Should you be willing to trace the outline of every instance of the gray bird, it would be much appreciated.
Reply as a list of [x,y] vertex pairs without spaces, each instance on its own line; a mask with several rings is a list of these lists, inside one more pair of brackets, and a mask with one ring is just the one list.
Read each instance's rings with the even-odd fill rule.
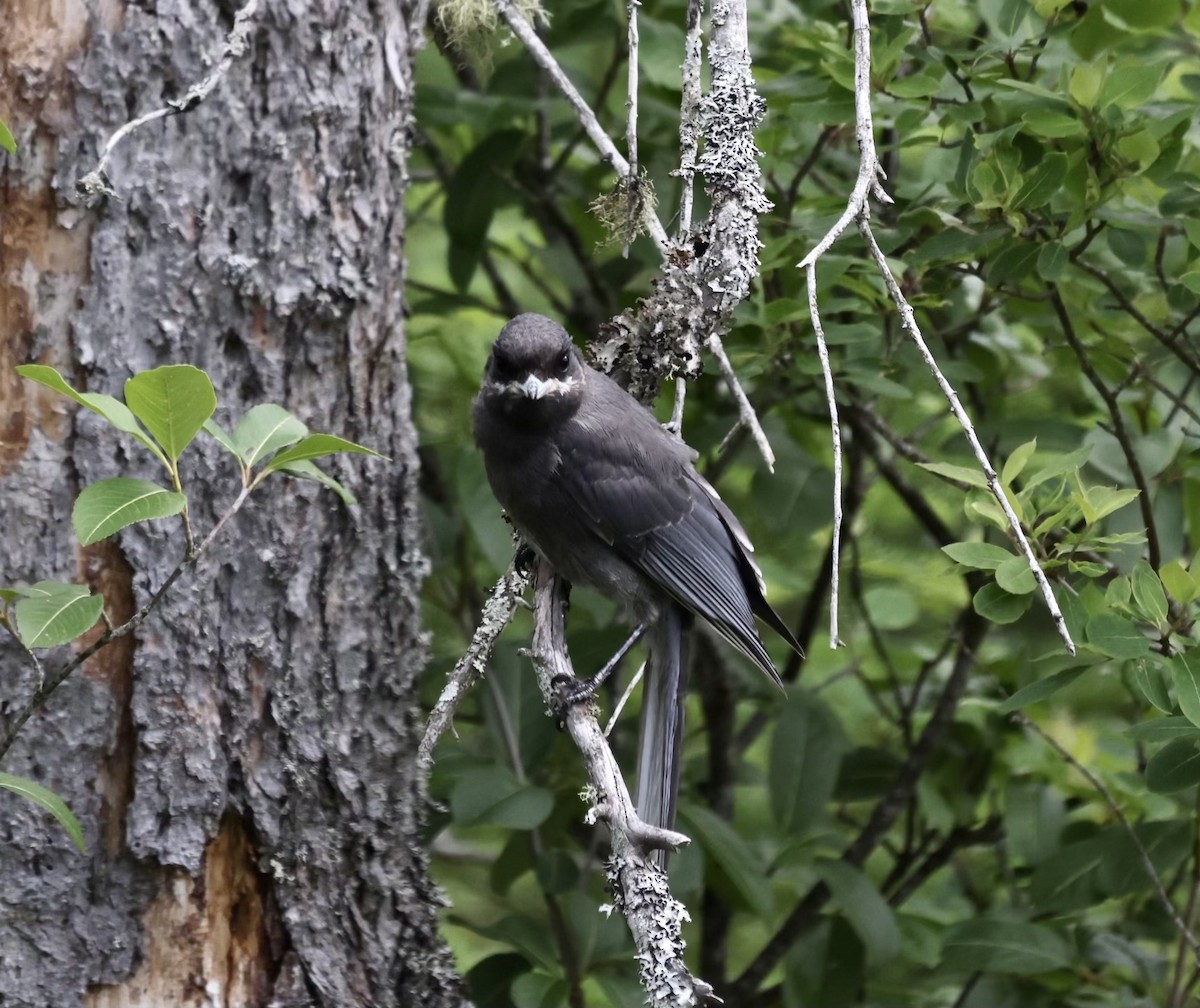
[[508,321],[495,341],[473,409],[474,433],[492,490],[523,538],[571,583],[590,585],[624,604],[648,631],[648,659],[638,760],[636,799],[640,818],[653,825],[672,829],[679,778],[687,630],[693,616],[700,615],[779,686],[783,686],[753,621],[756,614],[800,654],[800,645],[765,598],[762,577],[752,558],[753,547],[738,520],[693,465],[696,453],[610,378],[588,366],[564,329],[550,318],[528,312]]

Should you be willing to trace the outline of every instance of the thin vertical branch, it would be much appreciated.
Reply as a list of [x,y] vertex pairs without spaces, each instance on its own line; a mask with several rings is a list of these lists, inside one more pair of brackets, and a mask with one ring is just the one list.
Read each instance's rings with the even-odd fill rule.
[[817,347],[823,375],[829,412],[833,450],[834,481],[833,494],[833,523],[831,549],[830,610],[830,649],[837,649],[841,644],[839,625],[840,558],[841,549],[843,460],[840,425],[829,355],[818,306],[815,264],[806,268],[806,275],[810,314],[817,340]]
[[[639,192],[639,173],[637,127],[638,117],[638,89],[639,53],[638,10],[641,0],[628,0],[627,12],[628,20],[627,97],[626,141],[628,164],[628,185],[633,193]],[[630,245],[627,241],[623,248],[623,257],[628,258]]]
[[680,166],[678,173],[683,181],[678,234],[682,236],[691,229],[693,212],[694,182],[700,133],[699,120],[701,97],[700,89],[702,52],[701,29],[701,16],[703,0],[688,0],[686,20],[685,46],[682,67],[680,134]]
[[[586,133],[602,156],[610,163],[618,175],[624,177],[630,177],[630,165],[600,124],[597,116],[576,88],[530,23],[510,0],[495,0],[496,8],[511,31],[523,44],[574,110]],[[647,210],[646,217],[647,230],[660,251],[665,251],[670,243],[666,231],[656,215]]]
[[[1050,585],[990,462],[954,389],[945,377],[922,335],[913,312],[872,232],[869,199],[872,194],[883,203],[893,202],[881,186],[882,170],[874,144],[870,94],[870,29],[866,0],[851,0],[855,63],[855,133],[860,152],[858,175],[845,210],[835,223],[797,266],[813,273],[818,261],[832,246],[852,221],[856,223],[888,292],[899,313],[902,327],[912,340],[946,399],[955,418],[963,430],[991,492],[1005,515],[1012,538],[1027,561],[1058,632],[1068,652],[1075,655],[1076,649]],[[810,310],[815,330],[820,327],[819,311],[810,293]],[[810,292],[815,286],[815,280],[810,277]]]

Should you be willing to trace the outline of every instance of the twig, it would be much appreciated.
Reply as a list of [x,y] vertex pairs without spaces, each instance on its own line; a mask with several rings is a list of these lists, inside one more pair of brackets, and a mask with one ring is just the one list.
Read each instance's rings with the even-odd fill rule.
[[433,752],[440,737],[451,724],[455,711],[468,690],[485,672],[497,639],[510,620],[531,579],[529,573],[518,568],[515,560],[497,582],[483,608],[479,624],[466,651],[457,663],[430,714],[417,754],[418,777],[425,782],[433,764]]
[[[589,704],[572,704],[563,713],[564,726],[584,759],[590,784],[588,793],[592,803],[586,822],[604,821],[609,829],[612,852],[605,869],[616,907],[625,917],[637,948],[641,982],[652,1008],[689,1008],[702,1003],[713,994],[711,986],[690,974],[681,957],[685,945],[680,932],[687,915],[685,907],[671,896],[666,874],[652,864],[646,854],[653,849],[675,849],[688,842],[687,836],[647,824],[638,816],[620,770]],[[549,705],[557,705],[556,681],[559,676],[574,680],[574,673],[566,647],[563,585],[547,562],[539,562],[535,590],[533,652],[540,687]]]
[[879,181],[881,170],[874,144],[872,114],[870,102],[870,31],[865,0],[854,0],[852,5],[855,58],[855,89],[856,137],[860,153],[858,176],[842,215],[798,265],[806,271],[810,316],[816,335],[830,418],[834,465],[832,558],[830,606],[830,648],[835,649],[840,645],[839,610],[842,455],[840,427],[832,371],[817,299],[816,264],[858,215],[867,211],[869,197],[873,192],[882,202],[892,202]]
[[806,269],[807,286],[810,314],[814,327],[829,411],[833,449],[834,478],[833,495],[832,561],[830,585],[830,629],[829,633],[830,649],[840,647],[839,616],[840,556],[841,551],[843,462],[840,424],[828,349],[820,317],[817,293],[815,263]]
[[1153,569],[1158,570],[1161,565],[1161,554],[1157,524],[1149,483],[1144,474],[1138,454],[1123,416],[1117,393],[1109,388],[1095,369],[1085,348],[1078,337],[1069,311],[1056,285],[1047,284],[1051,305],[1063,331],[1063,335],[1079,363],[1082,372],[1105,405],[1112,427],[1112,434],[1120,446],[1135,485],[1139,490],[1138,501],[1147,541],[1147,559]]
[[[638,113],[638,77],[639,41],[637,13],[641,0],[628,0],[627,9],[628,48],[627,65],[627,101],[626,142],[628,162],[628,182],[632,192],[638,193],[639,177],[637,129]],[[623,257],[628,258],[630,243],[626,242],[623,249]]]
[[798,265],[809,272],[810,310],[815,330],[821,326],[812,293],[816,284],[812,275],[819,260],[854,220],[861,234],[900,316],[902,328],[908,333],[949,404],[952,413],[962,428],[990,491],[1006,516],[1011,534],[1027,561],[1062,640],[1069,653],[1076,654],[1076,649],[1050,585],[965,411],[921,334],[912,310],[871,230],[869,197],[873,195],[883,203],[893,202],[879,183],[883,174],[874,145],[870,98],[870,31],[866,0],[851,0],[855,57],[855,132],[860,154],[858,175],[844,213]]
[[952,413],[962,428],[992,494],[1004,513],[1009,525],[1010,533],[1024,555],[1066,649],[1072,656],[1077,652],[1063,615],[1044,572],[1000,483],[999,478],[977,436],[971,421],[961,404],[955,391],[943,374],[917,326],[913,309],[904,296],[871,230],[867,217],[859,216],[859,229],[899,312],[902,327],[907,331],[948,402]]
[[621,713],[631,697],[634,691],[641,682],[644,676],[646,666],[644,661],[632,677],[616,703],[604,729],[604,737],[609,738],[619,719]]
[[93,203],[100,197],[115,194],[109,182],[106,172],[108,162],[120,142],[133,131],[152,121],[188,112],[204,101],[221,82],[235,60],[245,53],[257,11],[259,0],[248,0],[235,14],[233,26],[227,38],[218,64],[205,79],[189,88],[182,98],[171,101],[165,106],[124,124],[111,135],[102,149],[96,168],[78,180],[75,188],[89,203]]
[[674,399],[671,417],[668,426],[672,432],[682,435],[682,428],[687,386],[686,381],[682,378],[676,378],[674,384]]
[[770,471],[774,472],[775,456],[755,411],[739,381],[721,341],[715,332],[708,336],[707,346],[716,359],[738,406],[739,424],[748,429]]
[[40,685],[23,708],[6,725],[0,740],[0,760],[8,753],[26,722],[66,680],[71,674],[92,656],[108,644],[133,632],[159,604],[176,581],[194,565],[224,526],[240,509],[253,489],[253,485],[245,486],[200,545],[187,551],[184,557],[171,572],[150,599],[125,623],[115,628],[108,629],[95,641],[84,649],[48,679],[41,675],[40,665],[38,666]]
[[1052,736],[1021,712],[1015,712],[1012,716],[1016,722],[1036,734],[1073,768],[1084,777],[1101,796],[1131,840],[1160,901],[1175,926],[1180,937],[1188,944],[1194,954],[1200,959],[1200,942],[1180,916],[1177,909],[1166,890],[1141,840],[1114,797],[1102,780],[1077,759]]
[[684,56],[682,67],[680,130],[680,167],[676,173],[683,179],[678,233],[681,237],[690,230],[692,223],[696,163],[700,134],[699,115],[701,96],[701,64],[702,60],[701,19],[703,0],[688,0]]
[[[597,117],[528,21],[510,0],[494,0],[497,10],[511,31],[525,46],[575,111],[579,121],[597,149],[619,176],[630,177],[630,165],[600,124]],[[667,233],[655,214],[647,212],[646,219],[648,232],[660,251],[665,252],[669,244]]]

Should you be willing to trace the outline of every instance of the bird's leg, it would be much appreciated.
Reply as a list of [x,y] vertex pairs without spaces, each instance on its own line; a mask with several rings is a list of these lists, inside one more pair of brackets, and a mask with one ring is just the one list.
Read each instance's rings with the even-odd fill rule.
[[[568,689],[560,688],[558,700],[563,707],[570,706],[592,699],[602,684],[608,679],[619,664],[645,633],[648,628],[648,624],[642,623],[637,626],[629,637],[599,671],[588,679],[577,681]],[[560,687],[566,686],[567,677],[556,677],[564,680],[564,682],[554,684]]]

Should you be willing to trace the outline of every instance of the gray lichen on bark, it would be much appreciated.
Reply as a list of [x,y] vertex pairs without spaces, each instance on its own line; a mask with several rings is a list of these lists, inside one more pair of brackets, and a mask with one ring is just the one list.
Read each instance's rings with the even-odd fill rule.
[[711,212],[693,231],[680,234],[667,250],[662,275],[653,282],[653,294],[602,327],[602,342],[592,351],[596,363],[606,371],[620,370],[629,380],[629,390],[644,401],[654,397],[664,377],[694,378],[702,372],[701,351],[712,332],[723,336],[728,330],[734,309],[745,299],[759,271],[758,215],[772,209],[762,186],[754,133],[767,109],[752,79],[744,3],[714,4],[709,52],[711,86],[699,105],[698,126],[703,143],[695,168],[704,178]]

